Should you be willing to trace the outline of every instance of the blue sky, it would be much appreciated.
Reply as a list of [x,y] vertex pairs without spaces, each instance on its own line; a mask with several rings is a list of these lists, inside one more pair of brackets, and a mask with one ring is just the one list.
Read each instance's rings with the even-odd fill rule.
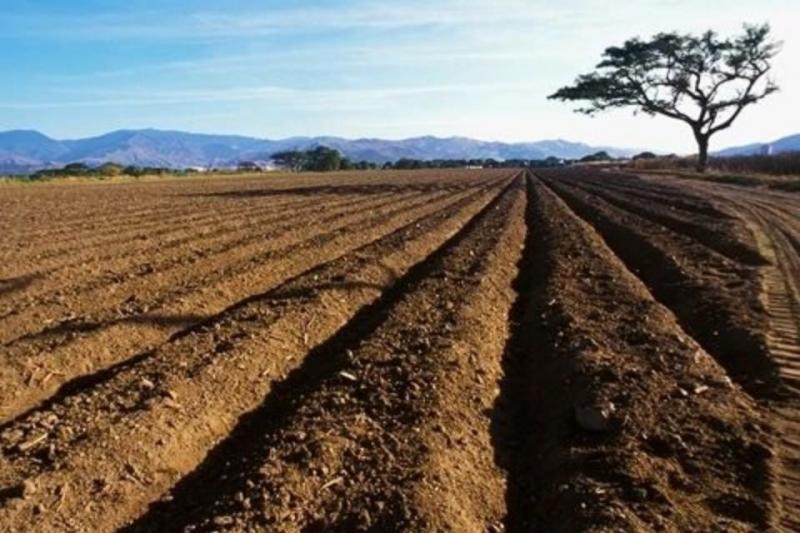
[[203,132],[234,133],[274,138],[298,135],[330,135],[399,138],[426,134],[467,136],[508,141],[553,138],[684,152],[694,149],[686,126],[666,119],[651,119],[619,111],[592,119],[572,113],[568,105],[546,100],[545,96],[593,66],[606,46],[620,43],[628,37],[672,30],[701,31],[710,27],[725,33],[736,32],[744,22],[769,22],[785,48],[774,68],[782,92],[744,114],[732,130],[717,137],[717,146],[772,139],[800,131],[800,38],[796,35],[800,11],[798,0],[626,0],[562,0],[558,3],[537,0],[261,1],[27,0],[4,0],[0,17],[0,68],[4,74],[0,90],[0,130],[16,128],[35,129],[58,138],[87,136],[122,128],[155,127]]

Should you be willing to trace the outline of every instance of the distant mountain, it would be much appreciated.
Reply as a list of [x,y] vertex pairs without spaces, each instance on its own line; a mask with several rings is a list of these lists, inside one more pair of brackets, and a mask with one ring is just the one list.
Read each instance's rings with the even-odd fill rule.
[[336,149],[352,160],[364,160],[380,163],[404,158],[427,159],[541,159],[551,156],[562,158],[578,158],[599,151],[604,150],[615,156],[631,156],[636,150],[600,146],[596,147],[562,140],[552,140],[524,143],[509,143],[481,141],[462,137],[440,138],[428,136],[401,140],[359,139],[353,140],[336,137],[297,137],[278,140],[270,140],[231,135],[214,135],[148,129],[144,130],[120,130],[96,137],[73,140],[55,140],[35,131],[23,130],[0,132],[0,173],[25,173],[75,162],[82,162],[92,165],[111,162],[127,165],[152,166],[173,168],[206,167],[224,168],[234,166],[242,160],[264,160],[277,151],[292,149],[307,149],[322,145]]
[[13,131],[0,132],[0,153],[8,157],[14,156],[31,160],[50,160],[57,159],[67,154],[68,150],[61,142],[52,139],[36,131],[28,130],[11,130]]
[[728,148],[718,152],[714,155],[725,157],[753,155],[768,154],[779,154],[779,153],[800,151],[800,134],[789,136],[767,143],[758,143]]

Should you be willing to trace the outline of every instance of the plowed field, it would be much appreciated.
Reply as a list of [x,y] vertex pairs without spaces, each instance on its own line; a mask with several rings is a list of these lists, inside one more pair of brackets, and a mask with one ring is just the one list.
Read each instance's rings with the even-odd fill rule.
[[500,170],[387,172],[0,188],[0,529],[11,531],[602,531],[800,530],[800,202],[797,195],[585,169],[530,172]]

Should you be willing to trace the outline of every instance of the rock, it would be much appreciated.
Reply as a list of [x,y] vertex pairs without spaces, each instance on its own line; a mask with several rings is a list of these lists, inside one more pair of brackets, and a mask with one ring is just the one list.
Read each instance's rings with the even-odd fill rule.
[[339,376],[349,381],[353,382],[357,382],[358,378],[354,375],[345,371],[341,371],[340,373],[339,371]]
[[19,451],[24,452],[34,447],[48,438],[47,432],[32,438],[22,443],[18,446]]
[[155,384],[150,380],[146,378],[143,378],[140,380],[140,384],[144,389],[148,390],[152,390],[155,388]]
[[721,376],[723,377],[715,378],[708,381],[715,387],[726,389],[734,389],[734,384],[730,377],[726,376]]
[[169,408],[176,410],[180,410],[184,407],[178,402],[170,397],[166,397],[163,402],[164,405]]
[[602,432],[607,430],[611,417],[615,410],[614,403],[608,402],[598,405],[589,405],[575,406],[574,411],[576,421],[582,430],[594,432]]
[[15,487],[14,492],[17,497],[23,498],[27,499],[34,495],[37,491],[37,486],[34,481],[30,479],[25,479],[22,483]]
[[230,516],[215,516],[212,521],[214,525],[219,526],[228,526],[234,524],[234,518]]

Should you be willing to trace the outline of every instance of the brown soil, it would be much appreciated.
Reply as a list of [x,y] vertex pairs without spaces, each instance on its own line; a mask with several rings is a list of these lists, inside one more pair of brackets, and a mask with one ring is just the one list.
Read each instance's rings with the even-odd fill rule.
[[[720,185],[715,187],[702,182],[691,182],[687,188],[710,199],[730,213],[735,214],[747,225],[761,253],[770,262],[761,271],[762,288],[760,297],[768,312],[767,349],[777,368],[783,393],[776,401],[764,402],[771,414],[778,437],[777,456],[773,462],[774,482],[779,509],[774,518],[773,527],[792,532],[800,529],[800,426],[800,199],[796,194],[753,190],[742,187]],[[669,178],[657,178],[652,181],[660,181],[672,186],[674,181]]]
[[584,169],[570,169],[528,174],[512,170],[385,172],[2,188],[0,225],[0,529],[14,531],[299,531],[758,531],[800,529],[800,238],[800,200],[788,193]]

